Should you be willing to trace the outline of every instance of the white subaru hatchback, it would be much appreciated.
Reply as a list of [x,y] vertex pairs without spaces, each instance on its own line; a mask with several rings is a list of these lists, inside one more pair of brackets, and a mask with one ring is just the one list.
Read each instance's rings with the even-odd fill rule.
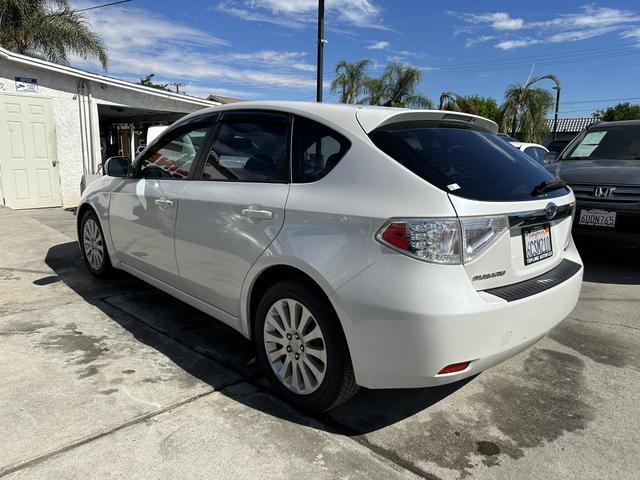
[[88,186],[77,212],[80,243],[89,271],[101,278],[113,268],[122,269],[231,326],[255,343],[257,359],[277,393],[303,409],[327,411],[352,396],[359,385],[370,388],[421,387],[445,384],[474,375],[531,346],[570,313],[577,302],[584,270],[570,234],[575,201],[573,193],[535,161],[496,136],[497,124],[481,117],[451,112],[289,102],[246,102],[201,110],[178,121],[152,142],[133,164],[121,156],[106,161],[106,175]]

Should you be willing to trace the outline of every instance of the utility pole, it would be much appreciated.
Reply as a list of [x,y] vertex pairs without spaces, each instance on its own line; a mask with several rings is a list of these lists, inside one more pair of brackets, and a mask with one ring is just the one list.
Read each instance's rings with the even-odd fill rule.
[[173,83],[170,85],[174,85],[176,90],[176,93],[179,94],[180,92],[180,87],[184,86],[186,84],[182,83]]
[[318,20],[317,43],[317,102],[323,102],[323,50],[325,41],[324,36],[324,0],[319,0],[318,7]]
[[557,133],[558,115],[560,98],[560,94],[561,90],[560,85],[558,85],[554,87],[551,87],[557,91],[556,96],[555,111],[554,115],[553,130],[553,140],[556,140]]

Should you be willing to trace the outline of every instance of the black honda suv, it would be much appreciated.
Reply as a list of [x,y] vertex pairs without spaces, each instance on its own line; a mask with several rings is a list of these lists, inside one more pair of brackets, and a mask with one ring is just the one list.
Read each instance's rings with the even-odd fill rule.
[[565,182],[573,189],[577,202],[573,231],[576,237],[619,240],[640,248],[640,119],[629,121],[601,122],[594,124],[577,136],[547,168],[552,173]]

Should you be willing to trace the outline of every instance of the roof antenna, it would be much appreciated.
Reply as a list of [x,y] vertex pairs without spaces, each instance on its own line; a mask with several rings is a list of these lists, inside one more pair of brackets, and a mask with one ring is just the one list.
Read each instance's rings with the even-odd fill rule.
[[531,79],[531,77],[532,75],[536,64],[534,63],[533,63],[528,77],[526,82],[525,85],[527,85]]

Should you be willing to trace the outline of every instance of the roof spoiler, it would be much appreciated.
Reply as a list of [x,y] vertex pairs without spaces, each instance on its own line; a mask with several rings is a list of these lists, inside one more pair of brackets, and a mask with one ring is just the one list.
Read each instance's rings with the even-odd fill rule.
[[356,117],[361,126],[367,134],[380,127],[391,124],[400,122],[425,120],[438,121],[450,121],[460,123],[464,123],[475,126],[479,129],[488,131],[494,134],[498,132],[498,125],[494,122],[486,118],[475,115],[457,112],[436,110],[416,110],[378,107],[376,108],[361,108],[356,111]]

